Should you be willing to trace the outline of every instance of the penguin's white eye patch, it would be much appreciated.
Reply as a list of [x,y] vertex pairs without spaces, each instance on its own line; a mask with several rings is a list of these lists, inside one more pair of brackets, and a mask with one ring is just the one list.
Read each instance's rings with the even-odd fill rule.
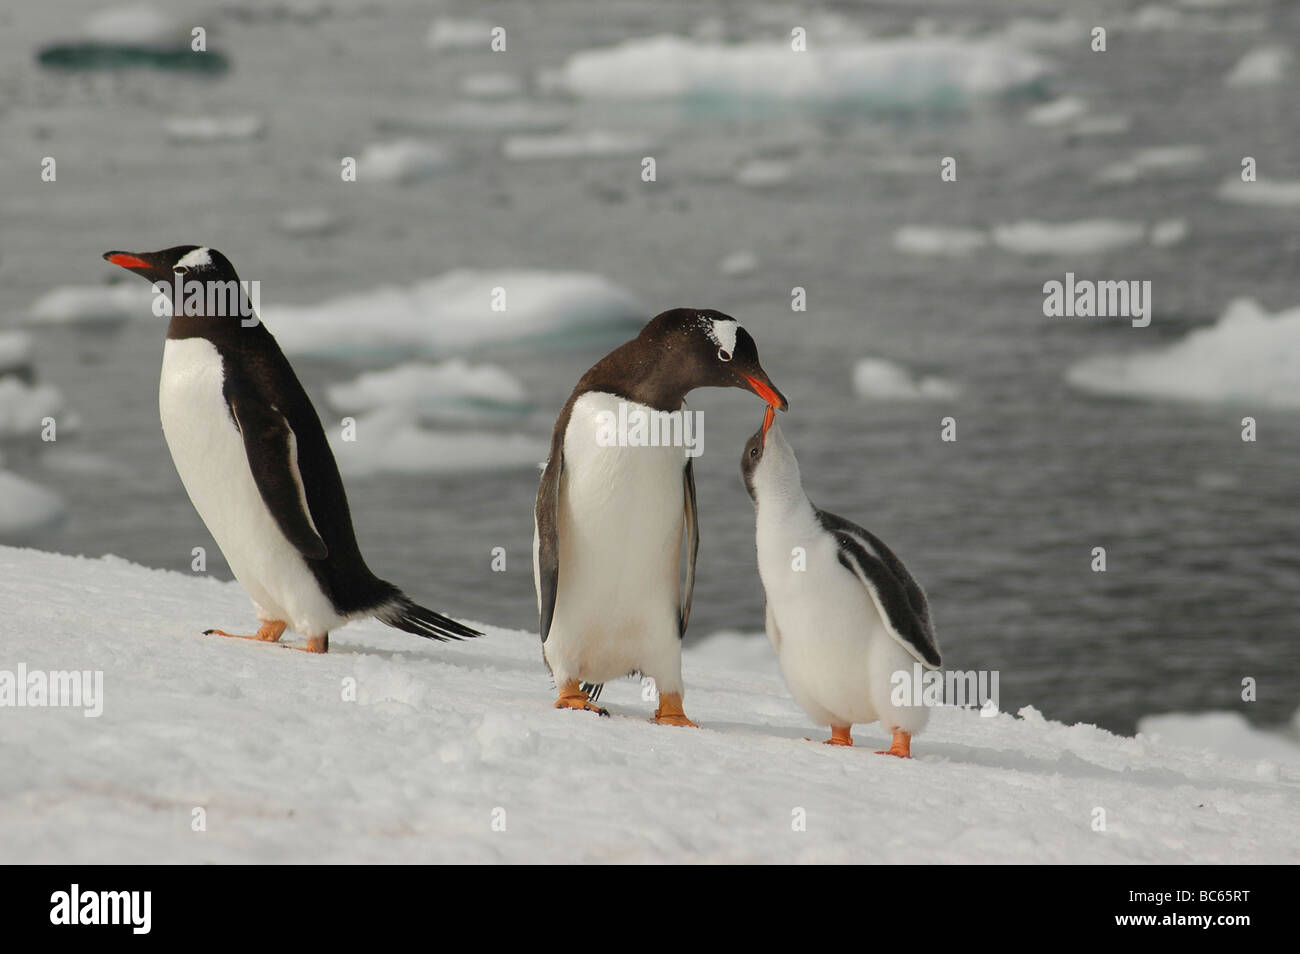
[[183,266],[197,268],[201,268],[212,263],[208,247],[201,247],[192,250],[176,262],[178,266]]
[[720,347],[717,352],[717,356],[720,361],[725,363],[731,361],[733,357],[732,353],[723,348]]

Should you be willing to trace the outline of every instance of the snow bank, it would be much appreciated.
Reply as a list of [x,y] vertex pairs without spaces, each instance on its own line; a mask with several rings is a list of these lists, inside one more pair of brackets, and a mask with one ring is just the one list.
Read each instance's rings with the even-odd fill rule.
[[432,430],[420,427],[418,410],[407,407],[387,407],[355,419],[355,440],[343,441],[340,430],[330,431],[330,442],[341,471],[344,475],[363,476],[384,473],[412,475],[458,473],[489,470],[534,469],[549,455],[549,442],[532,436],[475,431]]
[[259,138],[265,133],[265,122],[261,117],[255,115],[173,117],[164,121],[165,132],[170,141],[182,144],[204,144],[247,141]]
[[1155,741],[1179,745],[1188,749],[1213,753],[1217,758],[1256,761],[1258,770],[1264,774],[1276,776],[1277,772],[1269,763],[1286,763],[1300,768],[1300,739],[1293,734],[1289,737],[1280,733],[1263,732],[1252,727],[1239,712],[1211,712],[1194,714],[1167,714],[1146,716],[1138,721],[1138,731]]
[[[366,620],[331,633],[331,653],[319,657],[253,642],[200,635],[209,626],[244,632],[254,624],[250,603],[236,585],[196,575],[149,570],[116,558],[88,559],[0,547],[0,621],[9,667],[103,671],[103,712],[95,719],[76,709],[15,708],[4,713],[6,759],[23,770],[0,773],[0,852],[9,863],[272,862],[553,862],[562,845],[572,862],[1004,863],[1292,863],[1300,850],[1296,764],[1268,756],[1271,772],[1252,757],[1218,758],[1172,741],[1047,721],[1032,707],[987,718],[959,709],[938,709],[909,762],[873,755],[888,739],[876,726],[859,727],[857,748],[841,749],[802,741],[818,732],[788,695],[763,636],[734,634],[686,641],[687,710],[702,729],[673,729],[646,723],[653,708],[632,679],[610,683],[603,697],[611,718],[556,710],[535,633],[488,628],[483,639],[436,645]],[[454,593],[439,583],[436,562],[397,581],[426,604],[455,612]],[[207,810],[208,832],[190,830],[195,807]],[[1106,832],[1090,826],[1097,805],[1107,808]],[[797,808],[807,817],[805,831],[791,830]]]
[[57,415],[63,408],[64,399],[60,391],[51,385],[39,384],[29,384],[15,376],[0,377],[0,439],[37,434],[41,429],[43,417]]
[[425,418],[454,418],[523,413],[531,408],[527,393],[519,380],[500,367],[486,364],[473,365],[459,358],[436,364],[407,363],[386,370],[363,373],[351,382],[331,386],[326,393],[331,405],[346,413],[364,413],[387,407],[398,407],[416,410]]
[[1292,61],[1292,54],[1286,47],[1275,45],[1264,45],[1248,51],[1225,77],[1224,84],[1229,87],[1239,88],[1275,85],[1284,79]]
[[[351,354],[390,355],[432,354],[494,342],[537,341],[562,335],[639,325],[651,316],[627,291],[596,274],[523,270],[458,270],[405,287],[385,286],[311,305],[266,307],[261,316],[287,353],[335,356]],[[505,310],[493,310],[498,288],[505,293]]]
[[41,296],[29,309],[27,321],[38,324],[77,325],[116,324],[135,318],[152,316],[152,291],[147,283],[134,280],[128,283],[93,286],[66,286],[54,289]]
[[814,53],[797,53],[783,42],[724,44],[663,35],[573,54],[562,69],[561,82],[573,94],[592,99],[675,99],[838,103],[886,109],[958,108],[973,99],[1000,96],[1031,88],[1047,75],[1041,60],[1012,45],[994,41],[975,42],[946,38],[909,38],[847,43],[822,47]]
[[1096,219],[1064,223],[1050,223],[1026,220],[995,227],[992,232],[993,242],[1002,249],[1027,256],[1099,254],[1141,243],[1147,234],[1143,223],[1106,219]]
[[1300,408],[1300,306],[1271,316],[1252,300],[1235,300],[1214,325],[1193,331],[1174,344],[1161,350],[1089,358],[1068,369],[1067,382],[1088,392],[1142,398],[1233,404],[1248,407]]
[[1226,179],[1216,192],[1218,198],[1225,201],[1256,206],[1273,207],[1287,207],[1300,206],[1300,181],[1261,179],[1251,182],[1242,181],[1238,174]]
[[960,392],[953,384],[935,376],[915,376],[907,369],[888,360],[877,358],[863,358],[856,363],[853,370],[853,389],[858,396],[875,400],[940,400],[954,397]]
[[[7,471],[0,470],[0,543],[14,544],[31,542],[59,525],[65,516],[65,506],[62,498],[56,493]],[[6,645],[6,652],[13,648]]]
[[400,139],[388,142],[370,143],[357,159],[357,177],[359,181],[381,181],[407,184],[419,181],[451,167],[456,159],[452,151],[437,144],[410,139]]
[[908,225],[900,228],[894,233],[893,244],[896,249],[907,254],[923,256],[962,257],[987,246],[990,240],[982,230],[952,227]]
[[506,158],[517,161],[565,159],[583,157],[643,156],[653,145],[650,140],[642,136],[596,130],[580,132],[545,135],[521,135],[508,137],[503,143],[502,152]]

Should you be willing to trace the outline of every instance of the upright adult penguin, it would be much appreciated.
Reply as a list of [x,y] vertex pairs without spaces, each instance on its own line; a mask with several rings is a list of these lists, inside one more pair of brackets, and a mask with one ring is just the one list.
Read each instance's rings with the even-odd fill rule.
[[559,689],[555,707],[608,713],[594,704],[605,681],[638,672],[654,679],[660,696],[654,722],[693,727],[682,708],[681,643],[690,614],[698,546],[698,526],[692,461],[681,445],[633,446],[633,440],[611,440],[610,422],[663,421],[662,412],[682,412],[687,393],[700,386],[737,387],[752,391],[770,405],[784,410],[788,404],[761,367],[753,339],[733,318],[717,311],[680,308],[657,315],[633,340],[614,350],[585,373],[558,416],[535,507],[534,567],[544,659]]
[[[255,318],[232,264],[216,249],[187,245],[147,253],[107,252],[103,258],[165,288],[173,304],[163,355],[158,401],[162,427],[174,464],[191,500],[252,602],[262,625],[251,637],[208,629],[209,634],[276,642],[287,627],[308,638],[305,652],[328,652],[328,633],[350,620],[372,616],[391,626],[427,638],[446,640],[482,635],[478,631],[413,602],[398,587],[373,575],[359,552],[341,477],[314,407],[271,333]],[[179,300],[173,289],[179,279],[186,294]]]
[[816,723],[832,728],[827,744],[852,746],[852,725],[877,721],[893,733],[890,748],[878,753],[910,758],[910,739],[928,723],[928,708],[896,705],[892,695],[894,672],[912,673],[915,661],[928,668],[939,668],[941,660],[924,593],[895,554],[874,535],[850,521],[814,507],[803,490],[798,462],[769,409],[760,430],[747,441],[742,458],[743,479],[756,508],[756,541],[759,571],[767,597],[766,628],[791,694]]

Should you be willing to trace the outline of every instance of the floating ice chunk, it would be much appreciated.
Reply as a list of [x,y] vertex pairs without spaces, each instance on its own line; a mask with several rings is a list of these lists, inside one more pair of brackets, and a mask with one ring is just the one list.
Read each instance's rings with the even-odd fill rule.
[[1189,231],[1188,222],[1184,219],[1170,219],[1157,222],[1151,228],[1149,242],[1156,247],[1169,247],[1180,244],[1186,239]]
[[1274,85],[1284,78],[1290,66],[1293,56],[1288,48],[1276,45],[1264,45],[1248,51],[1225,77],[1224,82],[1227,87],[1239,88]]
[[309,237],[327,235],[338,231],[343,224],[329,209],[308,207],[286,211],[277,220],[277,229],[288,235],[298,237]]
[[1059,224],[1028,220],[993,227],[993,242],[1002,249],[1026,256],[1077,255],[1097,254],[1141,243],[1146,238],[1146,228],[1142,223],[1105,219],[1094,219]]
[[386,370],[363,373],[350,382],[331,386],[326,393],[332,406],[346,413],[364,413],[388,407],[411,408],[427,419],[462,418],[504,413],[515,414],[526,412],[531,406],[526,391],[517,378],[496,365],[472,365],[460,358],[436,364],[407,363]]
[[58,526],[64,518],[66,508],[63,500],[58,494],[7,471],[0,470],[0,542],[8,544],[21,544],[30,542]]
[[1085,100],[1074,96],[1066,96],[1031,108],[1026,114],[1025,118],[1028,123],[1039,126],[1055,126],[1067,124],[1080,118],[1088,112],[1088,105]]
[[466,19],[438,18],[431,25],[426,35],[426,45],[432,50],[447,50],[480,48],[485,51],[490,50],[494,24],[487,21]]
[[475,431],[436,431],[420,427],[415,413],[407,408],[388,408],[357,418],[354,441],[343,441],[338,433],[331,434],[331,444],[342,473],[355,476],[388,473],[411,475],[533,468],[549,454],[549,442],[533,436]]
[[1276,180],[1260,178],[1252,182],[1242,181],[1239,176],[1229,176],[1217,190],[1216,195],[1220,200],[1243,204],[1270,207],[1290,207],[1300,205],[1300,181],[1292,180]]
[[853,371],[853,389],[858,396],[880,400],[942,400],[954,397],[960,392],[953,384],[935,376],[914,377],[906,368],[887,360],[878,358],[864,358],[857,362]]
[[168,139],[177,143],[205,144],[221,142],[240,142],[259,138],[265,133],[265,123],[260,117],[253,115],[223,117],[213,116],[187,117],[175,117],[165,120],[164,126]]
[[[286,352],[342,356],[348,355],[433,354],[495,342],[538,341],[556,336],[630,327],[649,319],[648,311],[624,289],[593,273],[508,270],[458,270],[405,287],[384,286],[311,305],[266,307],[261,316]],[[499,311],[493,302],[505,304]]]
[[109,324],[120,323],[133,318],[152,316],[152,290],[146,282],[134,281],[98,286],[66,286],[54,289],[43,295],[30,307],[27,318],[30,323],[80,325]]
[[789,162],[773,159],[751,159],[744,162],[737,170],[734,177],[737,184],[751,188],[772,188],[789,182],[792,176],[792,170]]
[[43,418],[58,414],[63,408],[64,400],[60,391],[51,385],[41,384],[32,384],[13,376],[0,377],[0,439],[37,434],[41,430]]
[[549,160],[582,157],[642,156],[653,146],[649,140],[641,136],[600,131],[588,131],[577,133],[546,135],[520,135],[507,138],[502,147],[503,156],[512,160]]
[[746,250],[732,253],[724,258],[719,264],[719,270],[722,275],[736,277],[754,272],[759,267],[759,259],[755,253]]
[[949,108],[963,106],[968,99],[1001,96],[1034,86],[1047,74],[1044,64],[1036,57],[1007,43],[943,38],[908,38],[827,45],[815,54],[793,53],[787,43],[743,43],[730,45],[664,35],[628,41],[613,47],[579,52],[568,59],[562,73],[562,84],[574,94],[588,98],[813,101],[850,103],[887,109]]
[[1094,179],[1100,183],[1123,184],[1135,182],[1151,173],[1180,172],[1202,163],[1205,158],[1205,149],[1198,145],[1179,145],[1142,149],[1136,152],[1131,158],[1113,163],[1102,169]]
[[103,9],[87,19],[82,32],[83,38],[110,45],[145,45],[161,47],[190,46],[190,29],[171,16],[144,4]]
[[1082,117],[1069,128],[1069,135],[1076,138],[1086,137],[1118,135],[1128,132],[1132,125],[1132,120],[1130,116],[1122,114],[1104,114],[1106,115],[1086,116]]
[[524,83],[517,75],[504,72],[485,72],[465,75],[460,82],[460,90],[463,95],[476,99],[495,99],[519,96],[524,92]]
[[1160,350],[1092,357],[1075,364],[1067,373],[1068,383],[1088,392],[1133,397],[1289,409],[1300,408],[1300,333],[1300,307],[1269,316],[1254,300],[1235,300],[1214,325],[1192,331],[1176,343]]
[[357,177],[359,181],[373,180],[408,184],[428,177],[452,166],[454,162],[454,153],[438,144],[409,139],[401,139],[388,142],[374,143],[367,145],[357,161]]
[[989,239],[983,231],[963,228],[908,225],[900,228],[894,233],[893,244],[896,249],[907,254],[926,256],[957,257],[965,256],[989,244]]
[[31,335],[23,331],[0,331],[0,376],[9,375],[30,375],[33,351],[33,341]]
[[501,131],[546,132],[564,128],[571,120],[570,111],[565,108],[528,102],[504,102],[500,103],[460,102],[447,106],[396,115],[382,116],[375,121],[376,128],[383,132],[414,133],[420,134],[447,131]]
[[1087,25],[1066,15],[1056,19],[1049,19],[1020,17],[1013,19],[998,34],[999,39],[1014,45],[1030,47],[1048,46],[1055,47],[1078,43],[1085,44],[1090,35]]

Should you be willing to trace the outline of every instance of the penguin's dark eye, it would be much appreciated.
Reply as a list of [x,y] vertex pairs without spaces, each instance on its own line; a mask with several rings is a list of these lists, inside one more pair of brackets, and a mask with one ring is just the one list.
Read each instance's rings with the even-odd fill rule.
[[183,275],[187,274],[189,270],[187,266],[178,265],[173,268],[174,273],[179,275]]
[[750,457],[755,459],[758,457],[759,451],[757,447],[753,447],[750,451]]
[[731,353],[722,348],[719,348],[717,354],[718,359],[723,363],[730,362],[733,356]]

